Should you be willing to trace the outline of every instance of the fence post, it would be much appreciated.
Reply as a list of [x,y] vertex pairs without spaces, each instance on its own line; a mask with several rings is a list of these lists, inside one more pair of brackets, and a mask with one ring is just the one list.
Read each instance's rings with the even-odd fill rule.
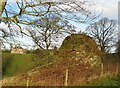
[[66,67],[65,78],[65,86],[68,86],[68,67]]
[[102,77],[103,76],[104,66],[102,61],[101,66],[101,70],[100,77]]
[[30,73],[28,73],[28,75],[26,85],[27,88],[29,87],[30,77]]
[[27,79],[26,87],[28,88],[29,84],[29,76]]

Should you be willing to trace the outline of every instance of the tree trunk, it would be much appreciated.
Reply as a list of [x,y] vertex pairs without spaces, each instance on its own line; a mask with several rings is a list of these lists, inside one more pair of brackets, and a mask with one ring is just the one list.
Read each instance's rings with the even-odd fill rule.
[[104,73],[104,63],[103,63],[105,58],[107,57],[105,57],[106,55],[104,51],[102,52],[101,61],[101,70],[100,77],[102,77]]
[[1,16],[5,7],[7,0],[0,0],[0,16]]

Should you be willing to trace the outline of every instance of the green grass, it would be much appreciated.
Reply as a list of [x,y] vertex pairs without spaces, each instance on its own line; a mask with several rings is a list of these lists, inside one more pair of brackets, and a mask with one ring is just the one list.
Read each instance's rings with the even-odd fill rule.
[[86,85],[89,86],[119,86],[120,88],[120,76],[116,76],[112,78],[101,78]]
[[23,72],[28,72],[30,70],[39,66],[41,66],[47,64],[51,62],[54,62],[55,61],[57,56],[56,57],[53,53],[49,53],[52,51],[48,52],[44,51],[39,52],[41,51],[38,51],[38,54],[14,54],[6,52],[3,52],[2,55],[2,61],[3,59],[2,63],[3,67],[2,65],[3,73],[3,78],[5,77],[9,77],[14,76],[18,74],[25,73]]
[[13,76],[19,74],[19,73],[23,73],[28,71],[31,70],[31,69],[36,67],[36,63],[34,62],[31,54],[15,54],[7,53],[3,53],[2,57],[3,61],[3,77],[9,76]]

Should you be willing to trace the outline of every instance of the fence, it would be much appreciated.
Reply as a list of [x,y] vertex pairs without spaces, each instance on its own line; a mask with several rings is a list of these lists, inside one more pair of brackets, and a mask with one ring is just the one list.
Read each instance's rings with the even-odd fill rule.
[[[33,86],[76,86],[80,85],[79,86],[89,82],[94,79],[100,78],[101,69],[100,66],[96,67],[90,67],[90,66],[86,64],[82,64],[84,65],[71,61],[71,65],[70,65],[66,67],[66,65],[61,64],[63,63],[63,62],[61,63],[57,61],[56,62],[50,63],[46,65],[40,67],[36,67],[38,68],[32,70],[27,73],[17,76],[13,78],[9,79],[9,83],[7,79],[7,83],[9,84],[5,84],[5,85],[22,86],[28,86],[26,87]],[[113,60],[114,59],[110,59],[108,60],[104,60],[104,65],[103,65],[104,67],[103,76],[109,76],[118,75],[116,74],[117,72],[117,61]],[[118,62],[118,73],[120,73],[120,65]],[[64,64],[68,62],[66,62],[64,60]],[[74,66],[73,64],[74,62]]]
[[[52,69],[51,67],[51,70],[46,69],[46,71],[40,72],[38,72],[38,75],[37,75],[32,78],[31,77],[31,75],[28,76],[28,78],[30,77],[31,79],[27,79],[26,87],[27,86],[65,86],[78,85],[82,85],[82,84],[90,82],[93,79],[95,79],[100,77],[100,67],[91,67],[93,68],[86,67],[82,67],[82,66],[78,64],[78,65],[71,66],[66,68],[67,67],[59,67],[61,66]],[[108,76],[117,75],[119,71],[120,74],[120,63],[119,65],[118,62],[112,59],[108,60],[104,60],[103,64],[104,68],[103,76]],[[118,68],[119,70],[117,70]],[[33,74],[32,75],[33,77]],[[29,83],[30,82],[32,83]]]

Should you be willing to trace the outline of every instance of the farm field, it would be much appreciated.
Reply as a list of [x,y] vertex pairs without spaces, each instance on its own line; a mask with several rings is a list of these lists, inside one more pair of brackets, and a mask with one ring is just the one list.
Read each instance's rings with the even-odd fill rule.
[[21,73],[26,72],[34,68],[35,68],[36,64],[35,66],[35,62],[33,62],[31,55],[32,54],[15,54],[7,53],[3,53],[2,57],[3,59],[2,58],[3,62],[3,78],[6,77],[11,77]]

